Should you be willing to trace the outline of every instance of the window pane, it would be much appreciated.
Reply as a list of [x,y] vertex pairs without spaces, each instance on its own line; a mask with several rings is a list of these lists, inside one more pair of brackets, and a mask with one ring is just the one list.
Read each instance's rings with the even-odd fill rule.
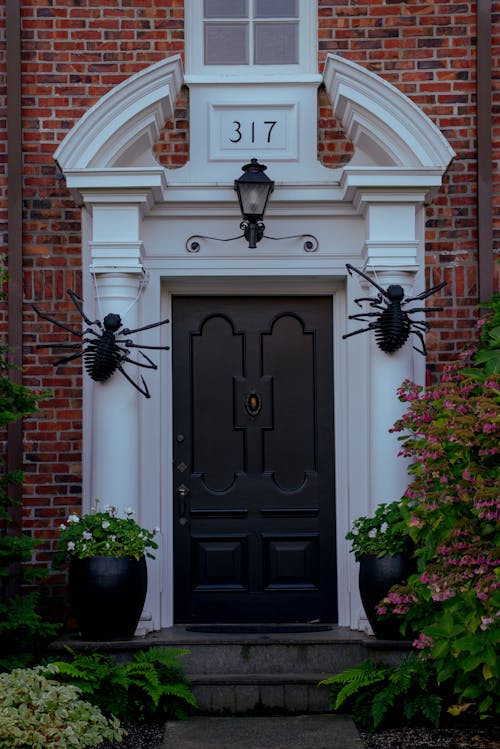
[[248,18],[248,0],[205,0],[204,9],[205,18]]
[[294,64],[298,63],[298,23],[270,23],[255,23],[255,64]]
[[207,23],[205,26],[205,59],[204,61],[206,65],[233,65],[248,64],[248,24],[224,23]]
[[298,18],[298,0],[255,0],[255,18]]

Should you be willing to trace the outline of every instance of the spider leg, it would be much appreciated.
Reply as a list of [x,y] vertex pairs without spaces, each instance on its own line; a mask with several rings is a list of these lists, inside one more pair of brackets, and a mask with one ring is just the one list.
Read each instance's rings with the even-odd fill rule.
[[162,346],[148,345],[138,344],[133,342],[129,339],[122,341],[118,339],[116,342],[124,344],[128,348],[143,348],[153,350],[169,350],[170,346]]
[[382,306],[381,303],[383,299],[380,294],[375,297],[370,297],[358,298],[353,301],[360,307],[362,302],[368,302],[372,307],[376,307],[382,310],[386,308]]
[[144,389],[141,388],[125,371],[121,365],[118,365],[117,369],[121,372],[130,383],[142,394],[149,399],[151,396],[148,388],[146,383],[144,379],[141,374],[141,379]]
[[375,317],[379,318],[380,317],[380,313],[376,312],[362,312],[364,313],[359,313],[354,315],[350,315],[348,319],[352,319],[362,321],[369,321],[364,318],[371,317]]
[[42,318],[67,331],[76,336],[81,337],[84,335],[84,331],[77,331],[66,325],[56,320],[40,310],[35,304],[31,304],[32,307],[37,314]]
[[359,329],[355,331],[343,335],[342,338],[345,339],[363,332],[367,332],[373,330],[373,326],[369,325],[368,327]]
[[57,348],[68,348],[70,349],[81,348],[82,343],[49,343],[45,344],[36,344],[36,348],[48,348],[52,349]]
[[367,275],[363,272],[356,268],[350,264],[346,264],[346,267],[350,275],[352,276],[352,271],[356,272],[372,285],[379,290],[383,297],[387,297],[388,296],[386,291]]
[[121,331],[121,334],[126,335],[133,334],[142,331],[150,329],[167,323],[170,321],[167,319],[161,321],[140,327],[135,329],[131,329],[125,328]]
[[98,320],[92,321],[88,318],[84,312],[81,304],[79,303],[84,301],[73,291],[71,289],[67,289],[67,292],[81,316],[88,325],[98,325],[101,329],[103,324]]
[[[122,354],[121,361],[127,361],[136,365],[139,366],[156,369],[158,368],[156,364],[140,350],[139,353],[141,355],[150,362],[150,366],[136,361],[129,358],[130,350],[129,352],[129,347],[125,348],[123,346],[117,345],[116,348]],[[132,346],[138,348],[143,348],[138,344],[132,344]],[[144,348],[163,348],[161,347],[146,347]]]
[[413,346],[413,349],[422,354],[425,356],[427,355],[427,351],[422,333],[416,330],[410,331],[415,334],[420,340],[422,345],[422,349],[417,348],[419,347]]
[[154,369],[158,369],[158,366],[146,355],[142,351],[137,352],[144,357],[149,363],[147,364],[137,361],[128,358],[128,356],[122,359],[123,362],[129,362],[134,364],[140,367]]
[[427,321],[423,320],[424,321],[417,320],[419,321],[410,321],[410,329],[416,328],[417,330],[426,331],[430,330],[430,325]]
[[422,300],[435,293],[444,287],[448,283],[445,281],[413,297],[406,299],[404,303],[405,304],[411,301],[418,300]]
[[65,357],[54,362],[54,366],[58,366],[62,364],[65,364],[82,356],[84,352],[82,351],[81,351],[77,353],[66,357]]
[[425,308],[414,308],[406,310],[405,309],[406,314],[410,314],[420,312],[427,314],[430,312],[439,311],[441,311],[445,308],[441,307],[433,307],[427,308],[423,307]]

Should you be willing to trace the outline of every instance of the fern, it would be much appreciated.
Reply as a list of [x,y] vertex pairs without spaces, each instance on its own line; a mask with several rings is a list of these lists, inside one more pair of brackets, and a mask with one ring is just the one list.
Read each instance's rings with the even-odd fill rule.
[[386,679],[388,671],[387,667],[370,661],[366,661],[361,664],[320,682],[320,685],[327,685],[332,687],[330,694],[331,696],[330,706],[333,711],[337,711],[349,698],[356,694],[361,690]]
[[70,683],[80,688],[85,697],[108,715],[113,715],[122,720],[160,720],[170,718],[183,719],[187,717],[189,709],[196,707],[196,701],[185,678],[178,658],[190,651],[170,648],[153,648],[135,653],[132,660],[124,663],[117,663],[109,657],[96,652],[76,654],[68,648],[72,661],[62,661],[50,664],[47,668],[52,677],[64,683]]
[[32,592],[27,594],[12,596],[5,604],[0,598],[0,671],[9,671],[15,668],[21,668],[29,665],[41,655],[47,641],[55,635],[60,629],[59,625],[46,621],[37,610],[38,593]]
[[394,725],[400,723],[403,715],[406,719],[437,725],[442,711],[442,697],[437,682],[436,674],[431,663],[413,654],[402,659],[398,667],[367,661],[319,683],[330,687],[330,709],[335,712],[342,708],[349,710],[360,727],[373,731],[385,725]]
[[422,714],[426,718],[428,722],[437,727],[442,709],[442,699],[439,695],[423,693],[415,696],[404,705],[404,714],[410,721]]

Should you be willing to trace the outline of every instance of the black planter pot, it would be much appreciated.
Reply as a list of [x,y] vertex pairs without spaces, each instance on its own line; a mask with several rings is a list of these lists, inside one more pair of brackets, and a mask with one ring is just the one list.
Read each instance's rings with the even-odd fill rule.
[[400,640],[404,639],[399,630],[401,622],[400,616],[380,620],[376,612],[376,607],[387,594],[392,586],[403,583],[412,574],[416,571],[415,560],[404,554],[398,554],[393,556],[387,555],[380,557],[370,554],[365,554],[360,558],[359,579],[359,588],[362,603],[369,622],[376,638],[386,640]]
[[145,557],[138,560],[131,556],[117,557],[98,556],[84,559],[71,558],[69,570],[69,595],[71,608],[77,620],[82,639],[101,640],[130,639],[134,634],[142,612],[147,590],[147,569]]

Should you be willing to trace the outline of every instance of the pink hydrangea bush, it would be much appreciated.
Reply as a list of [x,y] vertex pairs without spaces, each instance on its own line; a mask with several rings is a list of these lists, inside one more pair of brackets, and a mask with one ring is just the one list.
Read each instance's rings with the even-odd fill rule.
[[408,405],[408,410],[391,430],[400,434],[401,455],[412,460],[410,471],[413,478],[403,499],[410,534],[416,545],[419,573],[411,577],[407,586],[394,588],[379,606],[379,614],[398,614],[404,617],[405,625],[420,633],[413,645],[423,654],[434,660],[439,682],[453,684],[456,702],[449,710],[456,714],[469,710],[486,716],[498,710],[499,668],[497,658],[500,606],[499,576],[500,516],[499,490],[500,482],[500,375],[494,373],[478,378],[467,370],[472,352],[467,352],[460,361],[448,367],[439,384],[425,390],[409,381],[404,382],[399,392],[400,399]]

